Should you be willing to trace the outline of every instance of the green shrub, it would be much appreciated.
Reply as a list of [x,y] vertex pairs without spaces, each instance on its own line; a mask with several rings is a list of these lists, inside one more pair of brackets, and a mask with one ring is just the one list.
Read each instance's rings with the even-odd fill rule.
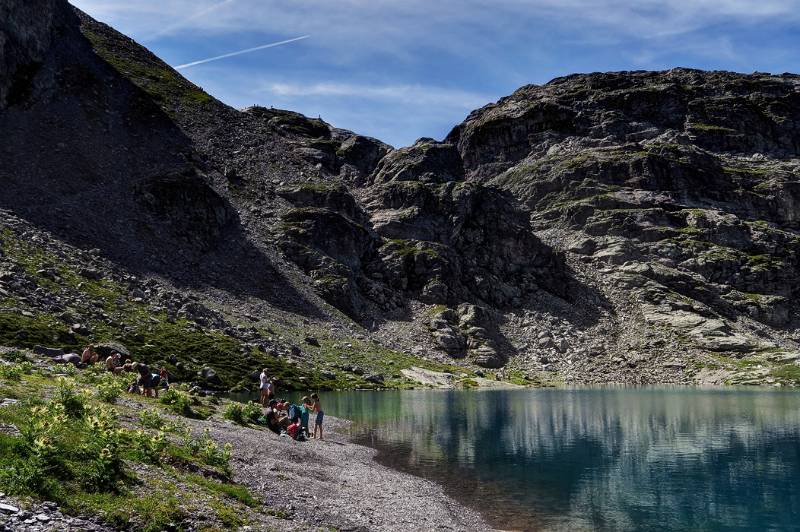
[[107,409],[91,408],[85,422],[88,426],[88,437],[77,449],[77,455],[83,457],[84,467],[80,467],[78,477],[83,488],[90,492],[102,492],[108,490],[116,490],[118,481],[123,477],[123,461],[120,452],[125,431],[119,429],[117,416],[114,410]]
[[11,351],[4,354],[0,357],[1,358],[9,362],[13,362],[17,363],[24,362],[28,362],[28,358],[23,352],[19,351]]
[[207,465],[218,466],[228,470],[230,461],[232,448],[230,443],[225,443],[221,448],[210,436],[208,428],[204,429],[201,437],[197,439],[193,439],[191,429],[186,428],[183,435],[182,446],[192,457],[198,458]]
[[100,379],[97,385],[96,392],[96,396],[103,401],[109,403],[115,403],[118,398],[122,395],[126,388],[120,377],[115,377],[112,373],[106,372]]
[[0,366],[0,378],[10,381],[18,382],[21,381],[22,376],[24,372],[23,371],[19,364],[9,364]]
[[[41,406],[35,406],[30,409],[27,422],[20,426],[21,437],[14,441],[15,446],[12,460],[4,459],[0,474],[0,486],[11,493],[27,495],[34,494],[47,498],[56,498],[59,493],[65,493],[65,482],[76,482],[81,489],[90,492],[116,490],[120,480],[124,478],[124,466],[120,451],[124,431],[120,429],[116,414],[113,410],[91,407],[82,403],[83,397],[62,386],[62,394]],[[80,410],[76,409],[75,404],[81,404]]]
[[79,392],[75,390],[75,383],[72,379],[60,378],[58,381],[58,385],[55,397],[56,402],[61,404],[67,416],[74,418],[81,418],[83,417],[87,401],[87,394],[84,392]]
[[174,387],[171,387],[162,393],[160,398],[160,402],[165,405],[171,410],[181,415],[188,417],[196,417],[196,413],[192,410],[192,399],[189,394]]
[[104,365],[105,364],[95,364],[88,366],[79,373],[79,377],[82,382],[93,384],[100,382],[109,374]]
[[164,432],[160,430],[153,435],[143,430],[129,431],[129,441],[130,445],[129,450],[132,456],[139,461],[148,462],[156,464],[159,463],[169,443],[166,438]]
[[146,429],[154,429],[158,430],[163,428],[166,423],[165,419],[155,410],[142,410],[139,415],[139,422],[140,426]]
[[222,416],[238,424],[245,425],[250,422],[254,422],[263,414],[260,406],[252,402],[244,404],[236,402],[231,402],[226,408]]

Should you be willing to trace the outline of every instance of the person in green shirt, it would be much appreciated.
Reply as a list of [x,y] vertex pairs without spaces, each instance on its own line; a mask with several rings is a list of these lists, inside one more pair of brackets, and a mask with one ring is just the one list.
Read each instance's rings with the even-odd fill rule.
[[300,421],[301,429],[308,438],[309,432],[308,428],[310,413],[313,403],[307,395],[302,398],[302,403],[300,406]]

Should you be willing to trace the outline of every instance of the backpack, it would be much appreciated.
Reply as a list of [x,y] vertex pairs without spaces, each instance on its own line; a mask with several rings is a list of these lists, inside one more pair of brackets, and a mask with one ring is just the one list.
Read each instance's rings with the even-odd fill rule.
[[293,423],[299,419],[301,415],[301,411],[299,405],[291,404],[288,408],[287,413],[289,421]]
[[299,422],[295,422],[287,427],[287,432],[294,440],[301,441],[305,441],[305,436],[304,432],[300,426]]

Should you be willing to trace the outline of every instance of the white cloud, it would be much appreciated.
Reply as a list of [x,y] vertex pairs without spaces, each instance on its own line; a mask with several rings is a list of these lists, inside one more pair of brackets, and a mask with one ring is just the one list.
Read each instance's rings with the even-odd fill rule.
[[[523,83],[540,82],[576,71],[614,70],[682,66],[789,71],[799,62],[785,44],[766,29],[800,23],[800,0],[267,0],[70,0],[73,4],[149,46],[175,64],[301,35],[314,35],[302,45],[187,70],[185,74],[228,103],[275,104],[313,114],[334,115],[339,126],[355,129],[377,127],[395,143],[406,142],[414,134],[432,135],[461,119],[468,111],[508,93]],[[384,126],[365,116],[367,110],[387,116]],[[742,42],[738,32],[747,30],[764,38]]]
[[225,32],[242,31],[294,32],[350,36],[355,40],[364,35],[385,36],[384,41],[409,42],[423,36],[425,42],[434,42],[442,38],[441,32],[425,32],[437,27],[446,33],[450,28],[467,25],[480,29],[501,29],[514,20],[535,20],[556,22],[570,27],[591,27],[628,36],[659,37],[683,34],[708,24],[734,19],[743,22],[755,22],[769,18],[798,20],[797,2],[792,0],[627,0],[440,0],[433,2],[426,0],[265,0],[141,0],[134,2],[115,0],[71,0],[73,4],[102,19],[107,19],[140,35],[161,35],[197,31]]
[[314,97],[337,97],[381,100],[419,106],[445,106],[470,110],[484,105],[492,99],[488,96],[466,91],[432,86],[416,85],[388,85],[382,86],[353,84],[329,82],[329,83],[300,84],[290,83],[269,83],[264,86],[265,90],[277,96],[289,98]]

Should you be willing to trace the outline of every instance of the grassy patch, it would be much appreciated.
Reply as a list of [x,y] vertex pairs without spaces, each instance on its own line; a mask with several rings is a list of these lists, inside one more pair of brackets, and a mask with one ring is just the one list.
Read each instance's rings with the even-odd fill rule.
[[717,125],[704,123],[688,123],[688,129],[692,130],[709,132],[724,133],[738,133],[735,129]]
[[795,384],[800,383],[800,366],[793,364],[786,364],[771,368],[770,375],[779,380]]
[[400,256],[410,256],[425,255],[432,259],[438,258],[440,255],[439,253],[432,244],[414,240],[396,239],[390,239],[385,246],[391,252]]
[[784,263],[780,260],[768,254],[747,255],[747,263],[750,268],[757,271],[760,270],[779,269],[783,267]]
[[142,89],[158,103],[171,108],[179,104],[194,106],[203,105],[213,101],[212,97],[196,86],[181,76],[171,68],[156,58],[143,56],[132,58],[132,52],[130,48],[121,49],[114,34],[109,31],[97,32],[83,26],[82,31],[87,38],[91,42],[96,53],[111,66]]
[[[104,402],[100,387],[107,384],[107,377],[87,371],[80,373],[78,380],[62,379],[54,388],[52,376],[34,373],[23,372],[19,383],[14,383],[21,395],[19,403],[0,409],[0,422],[17,426],[22,436],[0,435],[0,490],[15,495],[55,501],[68,513],[86,513],[98,515],[114,527],[153,531],[179,529],[193,503],[195,493],[176,495],[175,482],[168,480],[180,472],[164,465],[170,463],[182,468],[212,470],[223,479],[229,475],[230,446],[217,444],[206,431],[198,435],[184,429],[178,441],[166,439],[164,431],[178,431],[152,410],[141,411],[139,418],[140,430],[121,425],[117,411]],[[214,498],[224,497],[233,503],[254,506],[256,501],[243,486],[194,477],[188,479],[201,488],[198,492]],[[139,483],[131,463],[146,464],[157,479]],[[233,526],[229,515],[223,510],[216,515],[223,526]]]
[[206,491],[232,499],[249,507],[255,507],[259,504],[246,487],[236,484],[221,482],[204,477],[200,475],[188,474],[184,478],[188,481],[196,485],[203,487]]
[[166,530],[180,529],[181,522],[186,518],[186,514],[173,490],[167,488],[161,483],[148,485],[147,489],[149,493],[139,495],[127,492],[119,493],[74,494],[62,503],[63,509],[69,513],[88,513],[100,515],[111,525],[120,529],[134,528],[143,532],[160,532]]

